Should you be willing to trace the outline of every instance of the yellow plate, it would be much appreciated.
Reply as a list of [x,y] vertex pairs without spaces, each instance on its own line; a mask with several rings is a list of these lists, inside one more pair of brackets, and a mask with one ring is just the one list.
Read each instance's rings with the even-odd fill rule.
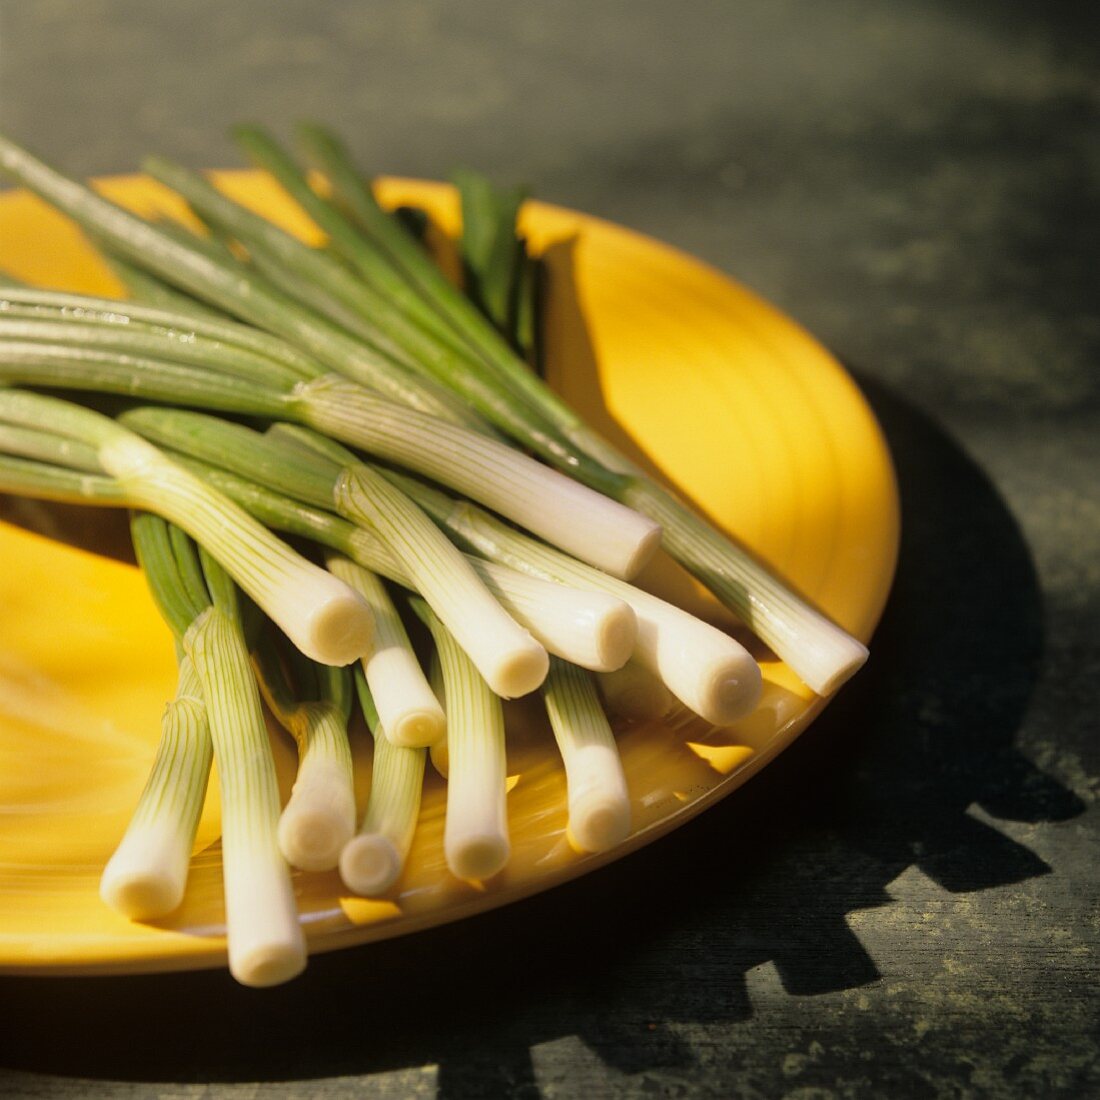
[[[600,427],[660,471],[849,630],[866,641],[877,623],[892,579],[898,541],[898,502],[891,462],[878,426],[853,382],[811,337],[756,296],[684,254],[612,224],[547,205],[529,204],[525,230],[549,261],[548,356],[552,383]],[[131,924],[106,908],[97,895],[97,876],[122,831],[152,758],[162,706],[173,690],[172,648],[135,567],[25,530],[27,526],[86,545],[121,534],[116,515],[5,501],[0,535],[0,970],[60,973],[151,971],[219,965],[225,958],[216,797],[204,814],[185,904],[170,920]],[[823,707],[781,664],[764,655],[765,702],[750,719],[717,731],[689,721],[623,728],[620,742],[632,798],[635,830],[628,842],[605,856],[577,856],[565,841],[564,776],[549,735],[532,707],[519,704],[510,716],[508,803],[514,850],[508,869],[483,888],[455,881],[445,869],[442,848],[444,788],[430,780],[409,869],[393,895],[379,901],[348,897],[335,874],[295,874],[298,902],[313,951],[397,935],[497,906],[598,868],[678,826],[741,784],[791,743]],[[0,194],[0,266],[37,285],[112,294],[118,287],[69,223],[23,192]],[[219,181],[242,200],[307,236],[304,221],[270,182],[254,172],[222,173]],[[428,206],[448,230],[457,222],[454,195],[441,185],[390,179],[382,198]],[[104,193],[145,213],[180,209],[154,182],[129,176],[102,182]],[[722,613],[673,568],[656,579],[718,620]],[[293,760],[285,742],[274,739],[283,784],[288,784]]]

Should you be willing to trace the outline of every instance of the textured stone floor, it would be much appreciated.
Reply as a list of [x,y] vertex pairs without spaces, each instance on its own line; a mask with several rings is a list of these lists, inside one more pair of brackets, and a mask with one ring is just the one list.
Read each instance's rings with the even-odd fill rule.
[[1081,1097],[1100,1094],[1097,684],[1100,680],[1100,324],[1096,256],[1100,252],[1097,29],[1086,5],[778,0],[721,2],[388,3],[0,1],[0,127],[75,174],[129,171],[153,148],[198,166],[238,163],[222,132],[229,120],[325,117],[349,135],[364,162],[391,173],[440,178],[461,161],[534,186],[540,196],[621,221],[692,251],[756,288],[815,332],[853,371],[885,425],[901,481],[905,530],[897,586],[865,673],[789,753],[733,798],[671,837],[594,877],[479,919],[385,945],[318,958],[297,984],[259,995],[217,973],[89,981],[0,978],[0,1093],[31,1097],[634,1097]]

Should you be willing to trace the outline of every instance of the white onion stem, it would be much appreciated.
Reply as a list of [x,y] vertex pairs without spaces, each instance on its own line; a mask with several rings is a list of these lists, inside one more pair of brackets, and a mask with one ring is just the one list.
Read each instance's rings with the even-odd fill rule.
[[426,756],[425,749],[398,746],[391,741],[371,703],[369,691],[364,693],[365,677],[356,676],[366,718],[374,739],[370,794],[359,832],[344,848],[340,858],[340,873],[345,884],[356,893],[373,896],[385,893],[398,879],[405,864],[414,837],[420,805]]
[[174,699],[167,704],[161,723],[161,737],[151,771],[123,839],[107,863],[100,881],[100,895],[112,909],[133,920],[150,920],[165,916],[179,907],[185,889],[193,844],[206,792],[212,758],[212,747],[202,690],[190,658],[184,656],[180,659],[178,685]]
[[468,880],[487,880],[502,869],[510,855],[510,846],[506,808],[506,769],[504,721],[501,702],[485,682],[468,656],[424,602],[414,600],[414,605],[427,623],[437,646],[444,688],[447,723],[447,801],[444,840],[445,859],[454,876]]
[[608,721],[601,707],[590,673],[555,659],[542,691],[547,712],[565,767],[568,797],[568,838],[573,846],[583,852],[604,852],[622,842],[630,833],[630,803],[620,755]]
[[203,611],[184,635],[183,644],[202,685],[217,765],[222,809],[222,856],[230,972],[244,985],[269,986],[291,979],[306,966],[306,950],[287,866],[278,844],[279,793],[259,693],[240,629],[230,616],[216,606]]
[[638,721],[654,720],[665,716],[675,704],[674,696],[659,678],[636,661],[631,659],[621,668],[600,674],[597,678],[599,691],[609,711],[623,718]]
[[330,375],[296,386],[297,411],[303,421],[329,435],[385,459],[421,473],[476,500],[581,559],[618,576],[632,577],[644,566],[660,544],[661,528],[654,521],[571,479],[506,444],[415,410],[402,408],[345,379]]
[[416,505],[378,473],[359,463],[343,470],[333,493],[337,512],[356,522],[370,526],[401,560],[418,591],[466,652],[494,692],[508,699],[536,690],[545,677],[549,663],[547,651],[500,607],[462,554]]
[[633,586],[581,563],[512,529],[479,508],[464,502],[454,502],[440,518],[449,529],[482,553],[519,570],[579,587],[607,592],[627,602],[636,613],[638,630],[634,659],[656,675],[686,707],[716,726],[726,725],[751,712],[760,698],[762,678],[759,666],[745,648],[732,637],[676,607]]
[[355,807],[351,758],[345,719],[336,706],[329,702],[310,701],[301,704],[279,720],[294,737],[299,749],[299,765],[291,795],[279,819],[278,834],[280,849],[291,865],[307,871],[331,870],[337,866],[343,847],[354,833]]
[[375,629],[371,651],[361,659],[361,665],[386,738],[396,746],[425,747],[444,737],[446,724],[443,710],[432,690],[417,658],[400,617],[383,583],[372,571],[340,555],[328,554],[325,559],[328,569],[362,596],[372,611]]

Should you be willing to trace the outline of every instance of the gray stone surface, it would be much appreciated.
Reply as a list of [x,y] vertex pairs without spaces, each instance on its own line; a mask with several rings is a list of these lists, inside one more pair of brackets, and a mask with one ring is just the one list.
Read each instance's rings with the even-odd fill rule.
[[541,196],[622,221],[693,251],[747,282],[804,322],[852,368],[881,416],[898,464],[906,525],[898,582],[866,673],[785,757],[735,797],[672,837],[592,878],[482,918],[390,944],[318,958],[297,984],[257,995],[216,974],[76,981],[0,978],[0,1092],[25,1097],[645,1096],[846,1097],[1081,1097],[1099,1094],[1096,684],[1100,678],[1100,425],[1098,421],[1100,178],[1096,21],[1088,5],[780,0],[583,3],[375,3],[5,0],[0,5],[0,127],[76,174],[132,170],[144,150],[161,149],[199,167],[238,162],[222,131],[230,120],[323,116],[349,134],[364,162],[386,172],[441,177],[460,161],[533,184]]

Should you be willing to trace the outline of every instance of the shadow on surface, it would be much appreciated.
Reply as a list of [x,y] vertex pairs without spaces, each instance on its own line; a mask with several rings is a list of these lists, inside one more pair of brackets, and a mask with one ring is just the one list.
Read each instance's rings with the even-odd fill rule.
[[1042,661],[1042,614],[1035,572],[1019,530],[986,476],[930,419],[866,379],[864,387],[886,431],[897,463],[903,500],[904,532],[897,582],[866,669],[792,748],[743,790],[672,835],[594,875],[493,913],[395,941],[316,957],[303,979],[267,992],[245,991],[220,972],[95,979],[0,978],[6,1025],[0,1034],[0,1065],[54,1075],[183,1082],[314,1078],[437,1063],[439,1096],[538,1095],[529,1048],[561,1037],[578,1036],[606,1063],[626,1073],[694,1064],[688,1044],[660,1021],[725,1024],[752,1015],[743,974],[770,960],[789,994],[804,995],[854,988],[878,979],[878,969],[845,920],[852,911],[889,904],[888,884],[912,864],[950,891],[976,891],[1027,879],[1050,870],[1036,855],[967,813],[974,804],[995,816],[1027,821],[1063,820],[1082,811],[1078,798],[1033,767],[1013,745]]

